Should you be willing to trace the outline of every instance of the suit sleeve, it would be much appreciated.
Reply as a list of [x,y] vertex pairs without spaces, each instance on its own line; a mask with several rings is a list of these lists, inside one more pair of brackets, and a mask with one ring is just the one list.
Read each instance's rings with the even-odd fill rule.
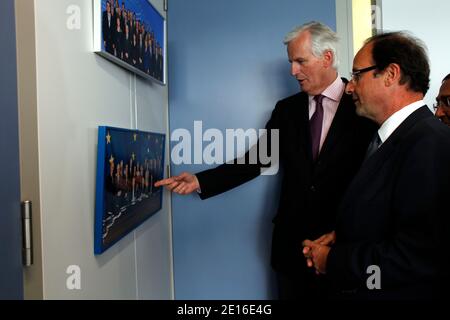
[[450,231],[449,224],[449,208],[446,202],[450,194],[450,144],[448,135],[439,139],[425,139],[413,146],[401,163],[400,169],[392,190],[390,222],[385,231],[392,236],[386,237],[378,242],[339,243],[339,235],[337,235],[337,244],[330,250],[327,261],[327,273],[340,289],[364,287],[369,276],[367,268],[372,265],[380,266],[381,276],[381,285],[384,289],[422,282],[431,282],[439,279],[448,278],[447,273],[444,269],[449,264],[448,247]]
[[[262,169],[270,167],[270,164],[265,165],[261,163],[259,157],[254,165],[250,163],[250,150],[254,151],[256,147],[256,155],[260,147],[260,139],[244,156],[245,158],[245,164],[238,164],[236,159],[229,163],[226,163],[213,169],[203,171],[196,174],[200,184],[201,192],[199,195],[203,200],[227,191],[253,179],[260,175]],[[268,155],[270,155],[271,145],[271,141],[270,137],[272,129],[279,129],[281,108],[281,104],[277,103],[269,121],[267,122],[266,127],[268,137],[267,142]]]

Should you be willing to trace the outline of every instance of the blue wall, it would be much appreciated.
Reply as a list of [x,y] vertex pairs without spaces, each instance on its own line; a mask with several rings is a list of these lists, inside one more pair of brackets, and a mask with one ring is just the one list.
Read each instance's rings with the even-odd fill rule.
[[[239,128],[264,128],[277,100],[299,91],[296,81],[290,76],[290,67],[282,40],[286,34],[296,26],[311,20],[320,20],[335,29],[335,0],[308,1],[304,0],[191,0],[170,0],[168,15],[169,95],[170,129],[185,128],[193,134],[194,121],[203,120],[203,131],[209,128],[217,128],[221,130]],[[276,176],[261,176],[246,184],[219,196],[203,201],[196,195],[182,196],[174,195],[172,204],[174,253],[175,299],[267,299],[276,298],[276,291],[274,274],[270,267],[271,221],[277,209],[280,174]],[[203,165],[172,165],[172,175],[179,174],[183,171],[196,172],[210,167]]]
[[1,0],[0,5],[0,11],[2,15],[0,22],[0,49],[1,53],[0,66],[0,148],[1,152],[0,163],[0,175],[1,179],[0,190],[0,299],[22,299],[23,295],[21,249],[21,230],[19,160],[18,117],[17,84],[16,59],[16,50],[14,0]]

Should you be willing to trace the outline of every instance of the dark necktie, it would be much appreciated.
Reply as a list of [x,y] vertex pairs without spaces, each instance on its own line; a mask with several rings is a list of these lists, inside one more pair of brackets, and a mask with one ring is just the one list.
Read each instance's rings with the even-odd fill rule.
[[312,147],[312,152],[313,160],[315,161],[319,154],[321,135],[322,130],[323,114],[324,113],[323,108],[322,101],[325,96],[321,95],[318,95],[313,98],[316,102],[316,109],[310,120],[311,139]]
[[369,145],[366,154],[365,159],[367,159],[377,151],[381,144],[381,140],[379,136],[378,132],[376,132],[373,137],[372,140]]

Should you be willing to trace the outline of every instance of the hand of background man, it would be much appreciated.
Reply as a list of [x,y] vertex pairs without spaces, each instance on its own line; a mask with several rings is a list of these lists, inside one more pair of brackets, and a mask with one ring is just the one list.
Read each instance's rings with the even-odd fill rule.
[[177,193],[181,195],[186,195],[191,193],[200,189],[199,181],[196,176],[187,172],[183,172],[182,174],[158,181],[153,185],[156,187],[165,186],[169,190],[173,192]]

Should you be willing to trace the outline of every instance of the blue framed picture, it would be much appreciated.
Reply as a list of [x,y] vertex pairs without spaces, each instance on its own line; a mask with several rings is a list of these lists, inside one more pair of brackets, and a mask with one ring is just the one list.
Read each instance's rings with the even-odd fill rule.
[[163,178],[165,139],[163,134],[101,126],[98,131],[97,179],[96,184],[96,198],[95,221],[94,254],[100,254],[110,247],[162,208],[162,187],[155,188],[153,183]]
[[94,51],[100,55],[141,76],[152,79],[161,84],[165,84],[165,35],[166,23],[163,17],[151,4],[148,0],[94,0]]

